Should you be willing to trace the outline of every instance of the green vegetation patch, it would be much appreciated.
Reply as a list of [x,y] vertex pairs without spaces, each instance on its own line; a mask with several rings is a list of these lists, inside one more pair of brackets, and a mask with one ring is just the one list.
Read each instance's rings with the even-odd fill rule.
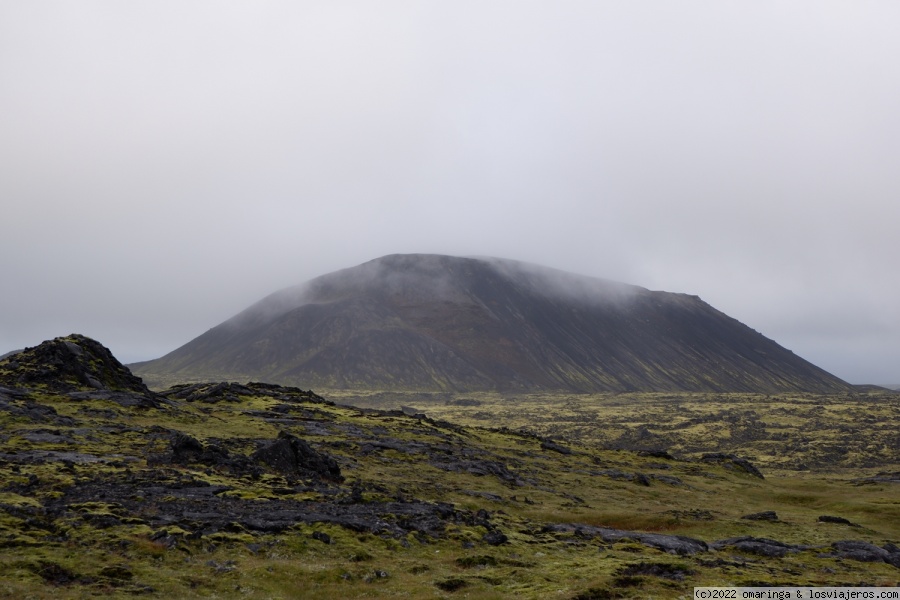
[[[0,451],[0,596],[31,598],[130,597],[311,598],[398,597],[421,598],[680,597],[697,585],[750,582],[821,585],[896,584],[900,571],[892,563],[853,561],[838,543],[854,540],[885,551],[900,542],[900,508],[893,483],[861,480],[898,470],[890,432],[863,416],[896,417],[896,403],[873,397],[871,414],[865,398],[635,395],[567,397],[442,396],[438,401],[397,396],[398,410],[383,411],[335,404],[307,391],[252,384],[205,384],[175,388],[150,407],[96,392],[25,391],[6,413]],[[816,454],[833,456],[835,443],[871,424],[874,433],[826,470],[817,470]],[[780,557],[746,552],[760,538],[798,547]],[[732,467],[737,459],[701,460],[710,451],[746,459],[762,471],[763,479]],[[828,443],[802,445],[790,436],[819,435]],[[823,514],[844,518],[853,525],[818,521]],[[775,519],[745,519],[749,515],[770,512]]]

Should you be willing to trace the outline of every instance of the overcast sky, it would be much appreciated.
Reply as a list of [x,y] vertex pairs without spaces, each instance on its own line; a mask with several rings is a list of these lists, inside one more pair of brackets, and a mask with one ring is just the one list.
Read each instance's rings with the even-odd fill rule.
[[0,353],[77,331],[96,338],[125,362],[155,358],[181,345],[275,290],[390,253],[423,252],[510,258],[656,289],[693,294],[851,383],[900,383],[900,3],[893,1],[475,1],[421,2],[50,1],[0,0]]

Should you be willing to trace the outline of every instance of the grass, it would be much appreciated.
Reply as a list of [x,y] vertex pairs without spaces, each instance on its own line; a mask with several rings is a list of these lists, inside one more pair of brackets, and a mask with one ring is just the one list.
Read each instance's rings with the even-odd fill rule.
[[[693,537],[708,541],[748,535],[825,548],[837,539],[900,544],[900,504],[896,484],[856,482],[877,472],[898,470],[900,445],[894,442],[900,407],[896,396],[790,396],[633,394],[585,396],[417,395],[327,392],[329,400],[398,409],[411,406],[431,419],[311,402],[295,402],[287,412],[274,410],[285,403],[270,396],[246,396],[238,402],[176,402],[158,409],[127,409],[105,400],[73,401],[46,391],[27,399],[53,408],[63,421],[51,424],[8,417],[0,436],[0,597],[47,599],[99,597],[318,598],[494,598],[685,597],[698,585],[898,585],[900,570],[890,565],[821,558],[821,548],[772,559],[727,550],[677,558],[627,538],[614,543],[546,529],[547,524],[568,523]],[[136,515],[102,498],[68,504],[58,516],[43,509],[84,478],[118,479],[153,468],[147,457],[165,450],[164,430],[177,430],[244,456],[285,429],[338,460],[346,482],[335,487],[338,497],[349,497],[355,484],[364,502],[404,499],[452,503],[457,510],[486,513],[509,541],[496,547],[483,541],[488,529],[476,523],[450,523],[439,537],[373,535],[325,523],[299,524],[278,534],[238,529],[202,532],[183,524],[152,526],[153,506]],[[280,498],[315,501],[335,500],[315,490],[296,491],[282,475],[270,471],[255,479],[235,477],[223,469],[167,464],[168,477],[231,487],[225,494],[264,504]],[[767,476],[763,479],[694,459],[711,451],[732,452],[752,460]],[[500,464],[516,481],[497,475],[445,468],[460,459]],[[96,461],[17,460],[33,452],[79,453]],[[742,520],[746,514],[776,510],[777,522]],[[552,438],[572,453],[547,449],[533,433]],[[844,517],[859,527],[817,522],[824,514]],[[644,452],[638,450],[666,450],[676,459]],[[33,437],[42,431],[58,437]]]

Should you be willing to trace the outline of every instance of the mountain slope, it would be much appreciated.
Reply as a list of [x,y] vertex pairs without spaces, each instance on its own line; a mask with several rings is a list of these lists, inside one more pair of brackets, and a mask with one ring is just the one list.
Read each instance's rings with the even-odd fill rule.
[[659,292],[507,260],[421,255],[391,255],[319,278],[272,295],[160,359],[131,366],[147,380],[252,379],[314,387],[433,390],[555,390],[580,392],[650,390],[670,391],[847,391],[850,386],[691,295]]

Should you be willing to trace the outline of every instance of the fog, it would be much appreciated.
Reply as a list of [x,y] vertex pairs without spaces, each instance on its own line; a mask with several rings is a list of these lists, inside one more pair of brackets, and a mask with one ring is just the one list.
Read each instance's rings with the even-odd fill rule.
[[155,358],[181,345],[275,291],[394,252],[502,257],[655,289],[694,294],[819,366],[853,383],[900,383],[900,279],[898,275],[900,99],[900,4],[880,1],[834,2],[463,2],[19,2],[0,0],[0,275],[0,353],[74,331],[96,338],[126,362]]

